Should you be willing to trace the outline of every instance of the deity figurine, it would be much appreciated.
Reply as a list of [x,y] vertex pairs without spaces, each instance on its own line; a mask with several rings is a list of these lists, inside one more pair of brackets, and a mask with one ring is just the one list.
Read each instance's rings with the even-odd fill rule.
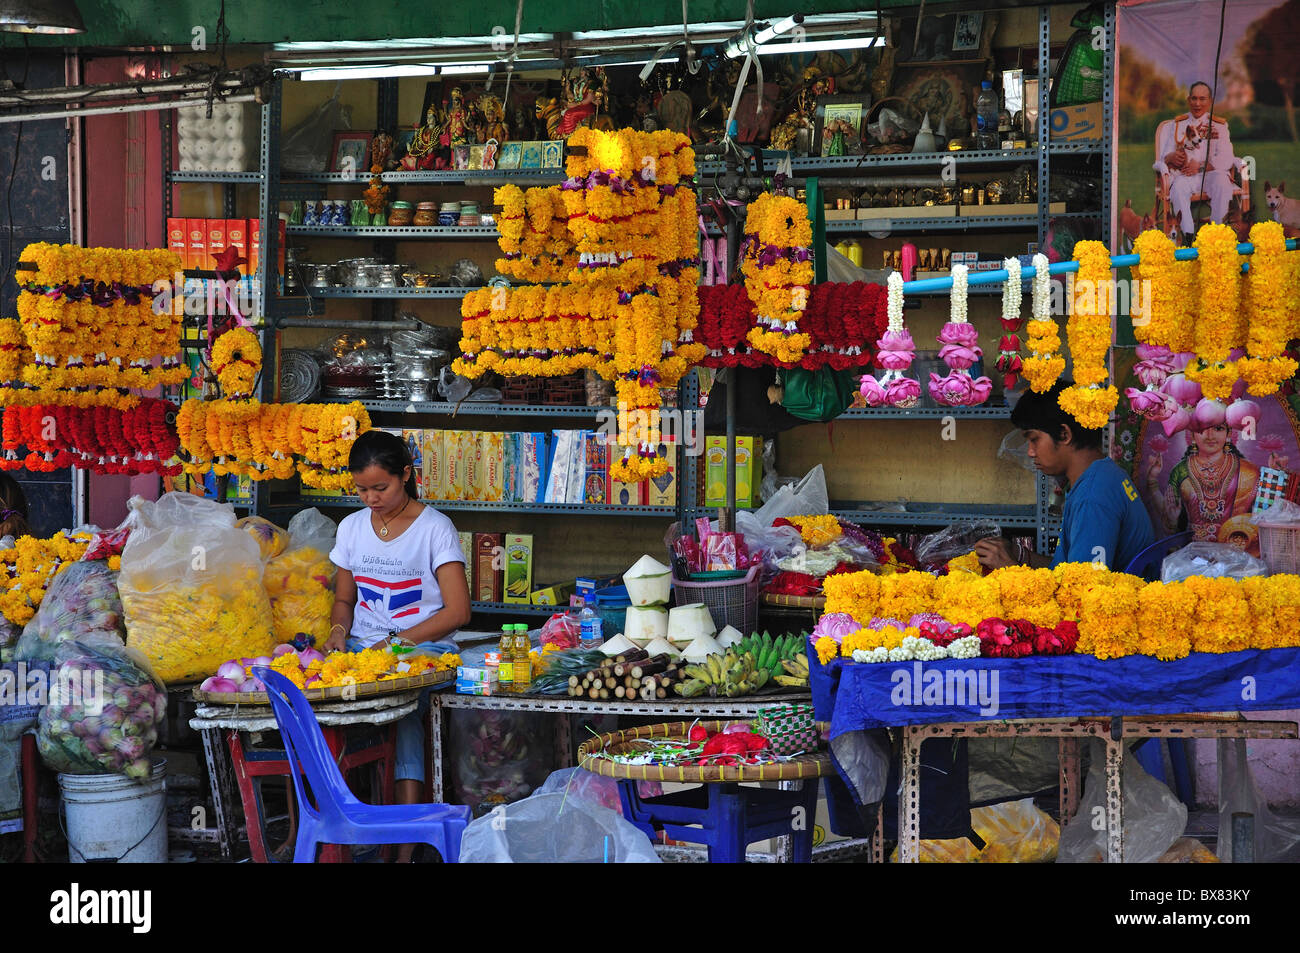
[[392,156],[394,141],[391,135],[381,132],[374,136],[371,143],[371,172],[381,172],[389,171],[392,166]]
[[576,76],[566,73],[562,79],[562,115],[557,130],[558,138],[566,138],[580,126],[593,126],[600,102],[608,100],[608,89],[606,76],[603,67],[583,67]]
[[477,119],[475,124],[478,141],[484,143],[494,139],[498,145],[509,140],[509,130],[505,121],[505,107],[501,100],[493,94],[481,96],[476,105]]
[[441,145],[451,147],[468,144],[470,140],[470,112],[464,102],[464,94],[460,87],[456,87],[451,90],[449,103],[445,113],[445,119],[440,140]]
[[426,113],[425,124],[417,128],[404,156],[400,163],[402,169],[408,171],[433,169],[442,131],[442,125],[437,104],[431,103]]

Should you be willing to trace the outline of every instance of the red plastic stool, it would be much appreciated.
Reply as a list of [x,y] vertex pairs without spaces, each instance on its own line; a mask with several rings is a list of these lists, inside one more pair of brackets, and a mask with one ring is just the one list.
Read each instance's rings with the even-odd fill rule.
[[[259,787],[254,783],[253,778],[273,776],[288,778],[290,767],[283,751],[251,749],[245,746],[241,732],[236,729],[225,729],[227,742],[232,758],[245,816],[251,855],[254,862],[261,863],[273,862],[266,837],[265,818]],[[373,766],[381,778],[382,803],[394,803],[395,724],[381,727],[382,741],[346,752],[346,726],[321,726],[325,740],[343,775],[362,767]],[[322,848],[320,858],[321,863],[347,863],[351,861],[351,851],[347,846],[329,845]]]

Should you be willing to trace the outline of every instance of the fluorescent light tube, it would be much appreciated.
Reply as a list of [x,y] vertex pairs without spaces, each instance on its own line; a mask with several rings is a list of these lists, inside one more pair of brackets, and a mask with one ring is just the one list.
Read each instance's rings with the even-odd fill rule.
[[425,76],[437,74],[440,68],[432,64],[395,64],[391,65],[377,65],[310,68],[295,71],[299,80],[310,81],[392,78],[407,76]]

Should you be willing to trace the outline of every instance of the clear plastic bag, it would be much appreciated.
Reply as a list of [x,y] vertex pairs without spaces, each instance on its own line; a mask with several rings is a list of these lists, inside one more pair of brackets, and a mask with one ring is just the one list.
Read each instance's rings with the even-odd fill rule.
[[1257,788],[1247,757],[1247,739],[1223,739],[1218,742],[1218,787],[1220,792],[1218,850],[1218,858],[1224,862],[1233,862],[1232,818],[1235,813],[1253,814],[1254,844],[1254,861],[1258,863],[1300,863],[1300,820],[1293,817],[1280,817],[1273,813]]
[[[1132,756],[1123,759],[1122,778],[1123,804],[1123,863],[1150,863],[1158,861],[1183,834],[1187,823],[1187,808],[1168,787],[1145,772]],[[1061,832],[1057,863],[1099,863],[1105,861],[1107,848],[1105,759],[1101,744],[1095,743],[1092,748],[1091,764],[1076,815]]]
[[150,754],[157,739],[157,729],[166,715],[166,690],[145,659],[138,653],[119,645],[70,641],[61,645],[56,654],[57,668],[52,675],[48,704],[41,711],[36,741],[44,763],[54,771],[73,774],[121,773],[140,781],[150,777]]
[[1014,462],[1030,472],[1036,472],[1036,466],[1027,453],[1027,446],[1028,442],[1024,432],[1019,430],[1013,430],[1004,437],[997,452],[997,458]]
[[[554,771],[534,793],[533,797],[552,794],[558,794],[591,803],[622,814],[622,808],[616,780],[576,767]],[[658,796],[663,793],[661,783],[652,781],[638,781],[637,786],[639,796],[643,798]]]
[[921,566],[941,565],[952,559],[970,553],[978,541],[987,538],[1001,536],[1001,530],[997,523],[990,520],[977,520],[951,524],[945,528],[921,538],[912,549]]
[[575,648],[580,644],[580,626],[576,618],[565,612],[553,614],[542,626],[540,637],[540,645],[554,644],[560,650]]
[[328,638],[333,600],[335,568],[329,557],[337,530],[333,521],[313,507],[298,513],[290,520],[286,534],[287,547],[282,554],[268,561],[263,574],[263,582],[269,598],[275,638],[280,643],[300,642],[321,647]]
[[[339,99],[339,86],[337,83],[333,96],[320,105],[305,119],[286,133],[281,148],[281,167],[287,171],[303,173],[318,173],[326,170],[335,131],[351,129],[351,108],[342,104]],[[359,168],[358,175],[364,175],[368,170]]]
[[81,561],[71,565],[56,577],[47,591],[36,614],[23,630],[15,651],[15,660],[54,662],[57,647],[65,641],[77,640],[88,643],[105,639],[119,645],[124,644],[125,634],[123,608],[118,589],[118,573],[110,570],[104,561]]
[[1162,563],[1161,574],[1162,582],[1166,583],[1184,580],[1190,576],[1225,577],[1236,579],[1269,575],[1269,569],[1265,562],[1231,545],[1206,542],[1192,542],[1167,556]]
[[23,627],[19,626],[0,616],[0,664],[14,660],[16,648],[23,631]]
[[471,822],[462,836],[460,863],[660,863],[649,837],[616,812],[584,800],[559,794],[538,794],[521,801],[501,808]]
[[822,464],[816,464],[798,483],[780,487],[773,495],[754,515],[759,525],[770,526],[777,518],[801,515],[823,515],[829,512],[829,502],[824,470]]
[[776,440],[768,440],[763,443],[762,456],[762,467],[763,477],[760,483],[759,492],[760,501],[767,502],[775,494],[780,486],[796,482],[793,478],[781,477],[776,471]]
[[1020,800],[991,805],[972,810],[972,828],[986,843],[979,856],[981,863],[1032,863],[1051,862],[1056,859],[1061,832],[1058,823],[1035,805],[1031,797]]
[[[148,659],[158,676],[168,683],[200,682],[228,659],[269,655],[275,644],[269,599],[262,584],[263,564],[260,548],[251,535],[236,527],[232,509],[187,494],[168,493],[153,506],[143,506],[141,524],[132,533],[124,552],[118,583],[125,615],[129,644]],[[186,497],[195,503],[181,503],[176,497]]]
[[282,554],[289,544],[288,532],[263,517],[249,516],[237,521],[236,526],[248,533],[258,544],[264,560],[270,560]]

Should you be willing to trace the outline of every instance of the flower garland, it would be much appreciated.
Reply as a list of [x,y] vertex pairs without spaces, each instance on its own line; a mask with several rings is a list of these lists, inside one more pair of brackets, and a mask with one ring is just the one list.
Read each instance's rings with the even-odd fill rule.
[[1060,407],[1087,430],[1105,427],[1120,398],[1115,386],[1101,386],[1110,374],[1105,361],[1111,338],[1110,253],[1101,242],[1081,241],[1075,244],[1074,258],[1079,264],[1071,317],[1067,325],[1067,332],[1074,369],[1075,384],[1063,391],[1058,400]]
[[[4,456],[0,463],[0,469],[26,469],[32,472],[49,472],[71,466],[98,473],[134,475],[148,473],[175,475],[182,471],[174,461],[179,443],[170,422],[174,409],[168,401],[145,398],[134,408],[123,411],[108,407],[76,408],[57,405],[11,406],[4,408],[3,439]],[[18,455],[21,446],[28,448],[26,456]]]
[[229,421],[241,420],[255,415],[260,402],[253,396],[262,367],[263,354],[257,333],[245,327],[235,327],[224,332],[213,342],[209,350],[209,364],[218,381],[222,397],[213,409],[219,415]]
[[[928,585],[922,581],[899,589],[900,581],[926,573],[881,578],[867,571],[827,577],[825,615],[842,613],[873,630],[860,632],[847,653],[841,640],[840,655],[884,646],[891,651],[907,634],[904,624],[887,622],[938,613],[949,622],[963,622],[980,635],[986,657],[1016,657],[1026,654],[1063,654],[1071,650],[1105,659],[1140,654],[1171,661],[1194,652],[1225,653],[1248,648],[1300,647],[1300,576],[1285,574],[1245,579],[1191,577],[1179,583],[1146,583],[1140,578],[1099,568],[1091,563],[1067,563],[1046,571],[1011,566],[981,578],[968,573],[949,574]],[[824,645],[820,638],[815,647],[823,660],[834,657],[833,640]]]
[[1296,306],[1286,301],[1287,283],[1284,263],[1286,256],[1284,228],[1276,221],[1256,223],[1251,229],[1250,240],[1254,247],[1245,284],[1249,298],[1248,317],[1247,356],[1237,361],[1237,369],[1248,385],[1249,393],[1255,396],[1265,396],[1276,392],[1281,382],[1295,376],[1298,364],[1295,360],[1284,355],[1291,328],[1290,310]]
[[914,406],[920,399],[920,384],[916,379],[905,376],[903,372],[911,366],[915,353],[914,341],[903,323],[903,276],[895,270],[887,278],[887,329],[877,342],[876,364],[885,369],[886,373],[878,380],[869,374],[861,377],[860,392],[867,404],[872,407],[885,405],[903,408]]
[[1006,258],[1003,263],[1008,275],[1003,291],[1000,321],[1002,332],[999,342],[999,352],[995,366],[1003,375],[1004,390],[1012,390],[1024,364],[1019,354],[1020,342],[1018,334],[1023,324],[1021,313],[1023,294],[1021,274],[1022,270],[1019,258]]
[[1028,345],[1031,356],[1023,361],[1022,373],[1035,393],[1044,393],[1051,389],[1064,370],[1065,362],[1059,352],[1061,344],[1058,326],[1051,316],[1051,283],[1048,258],[1039,252],[1032,260],[1035,273],[1032,284],[1031,319],[1027,325]]
[[950,321],[945,324],[937,338],[941,345],[939,356],[951,370],[944,378],[931,372],[929,386],[930,395],[940,404],[946,406],[971,406],[983,403],[991,395],[992,383],[988,377],[973,379],[968,369],[984,354],[977,344],[978,334],[967,318],[968,302],[968,268],[959,264],[952,267],[952,285],[950,301]]
[[42,389],[40,401],[85,406],[100,404],[129,407],[137,400],[128,390],[177,385],[189,374],[179,358],[180,316],[177,308],[155,310],[154,292],[161,285],[167,285],[181,269],[180,257],[166,250],[83,249],[76,246],[39,243],[27,246],[19,257],[26,266],[15,271],[20,288],[17,309],[30,359],[23,362],[22,378],[29,386]]
[[28,536],[19,537],[11,548],[0,550],[0,614],[13,625],[22,626],[31,620],[42,601],[48,587],[55,577],[84,556],[91,540],[89,534],[77,534],[71,537],[61,532],[47,539]]
[[1197,232],[1195,246],[1198,250],[1199,274],[1199,314],[1195,321],[1195,350],[1197,361],[1188,364],[1185,372],[1188,378],[1200,384],[1207,399],[1222,401],[1227,399],[1239,375],[1232,351],[1243,343],[1244,335],[1240,304],[1242,256],[1237,253],[1237,233],[1229,226],[1211,223]]
[[764,193],[748,206],[746,213],[747,232],[742,267],[746,288],[758,314],[757,326],[749,331],[747,339],[753,347],[773,356],[780,363],[790,365],[800,361],[811,341],[809,334],[800,332],[799,319],[806,308],[814,276],[811,251],[812,233],[805,204],[786,196]]

